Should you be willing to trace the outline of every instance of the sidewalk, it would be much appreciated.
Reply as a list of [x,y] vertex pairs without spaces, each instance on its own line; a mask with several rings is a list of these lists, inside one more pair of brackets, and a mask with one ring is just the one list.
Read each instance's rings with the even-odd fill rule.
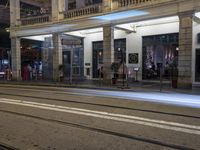
[[90,81],[79,82],[71,84],[63,82],[44,81],[43,80],[31,81],[8,81],[0,80],[0,85],[17,85],[36,86],[41,86],[46,87],[44,86],[53,87],[62,87],[75,88],[90,89],[114,91],[124,91],[143,92],[153,92],[172,93],[180,93],[191,94],[200,95],[200,88],[192,89],[175,89],[171,88],[169,83],[163,83],[161,88],[159,82],[157,83],[138,82],[136,82],[132,83],[127,86],[125,83],[124,87],[122,83],[115,84],[117,85],[108,86],[102,85],[99,81],[95,81],[89,80]]

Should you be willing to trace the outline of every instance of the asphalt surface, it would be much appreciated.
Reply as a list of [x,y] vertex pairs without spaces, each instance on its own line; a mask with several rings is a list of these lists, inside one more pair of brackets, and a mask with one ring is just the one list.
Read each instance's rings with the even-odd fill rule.
[[[112,91],[64,88],[27,86],[14,86],[0,85],[0,114],[1,118],[0,125],[0,148],[8,146],[13,149],[26,150],[136,150],[167,150],[176,149],[185,150],[200,149],[200,112],[198,100],[200,99],[200,95],[192,95],[173,93],[141,93],[134,92]],[[183,98],[183,104],[180,103]],[[173,100],[177,101],[175,104]]]

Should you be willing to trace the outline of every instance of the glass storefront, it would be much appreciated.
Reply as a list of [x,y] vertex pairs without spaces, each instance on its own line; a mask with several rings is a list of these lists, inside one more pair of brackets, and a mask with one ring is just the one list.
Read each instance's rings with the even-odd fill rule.
[[[103,65],[103,41],[96,41],[98,42],[93,42],[93,78],[99,78],[99,71],[100,69]],[[114,40],[114,62],[117,63],[121,64],[122,62],[126,62],[126,39],[118,39]],[[124,57],[124,61],[123,59]]]
[[82,38],[78,38],[70,36],[63,36],[62,42],[63,48],[63,57],[64,73],[64,77],[66,81],[71,81],[77,79],[82,79],[84,76],[84,53],[83,44],[83,40]]
[[170,77],[170,72],[169,67],[172,65],[177,65],[178,61],[178,33],[174,33],[172,34],[156,35],[143,37],[143,69],[142,76],[144,80],[155,80],[160,78],[160,71],[164,72],[163,73],[163,77],[166,79],[169,79]]
[[[84,57],[83,40],[82,38],[78,38],[71,36],[64,35],[60,38],[62,38],[62,42],[63,54],[63,76],[65,81],[70,81],[78,79],[83,79],[84,75]],[[53,69],[53,53],[52,42],[52,38],[50,37],[51,38],[46,38],[45,41],[43,49],[43,73],[43,79],[52,79]]]
[[102,68],[103,62],[103,41],[96,41],[98,42],[94,42],[92,43],[93,49],[93,55],[92,53],[93,57],[92,61],[93,63],[92,65],[93,69],[93,78],[99,78],[99,71],[101,66]]

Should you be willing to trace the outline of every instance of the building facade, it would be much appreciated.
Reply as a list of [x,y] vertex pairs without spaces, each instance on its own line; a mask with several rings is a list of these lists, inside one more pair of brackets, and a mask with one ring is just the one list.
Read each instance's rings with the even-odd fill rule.
[[172,74],[170,68],[178,68],[172,73],[178,75],[178,87],[183,88],[189,88],[200,85],[200,0],[53,0],[35,1],[34,6],[29,9],[29,5],[21,0],[10,0],[10,31],[12,55],[12,66],[13,78],[17,80],[21,80],[21,39],[26,38],[38,40],[40,39],[43,43],[42,51],[43,55],[42,60],[44,68],[46,67],[47,74],[49,74],[47,70],[50,70],[52,76],[48,77],[57,80],[59,77],[59,66],[63,64],[65,67],[65,75],[69,78],[76,73],[89,79],[98,78],[100,75],[103,79],[104,83],[110,84],[113,77],[113,62],[127,67],[118,67],[118,71],[122,74],[126,73],[131,76],[137,72],[137,80],[154,80],[159,79],[161,73],[166,79],[173,78],[168,74]]
[[10,53],[10,43],[9,34],[10,33],[6,32],[6,28],[9,28],[9,24],[10,22],[9,17],[10,19],[9,12],[9,5],[8,7],[9,2],[4,0],[1,0],[0,3],[0,78],[4,77],[3,76],[3,71],[4,71],[6,67],[10,65],[9,63]]

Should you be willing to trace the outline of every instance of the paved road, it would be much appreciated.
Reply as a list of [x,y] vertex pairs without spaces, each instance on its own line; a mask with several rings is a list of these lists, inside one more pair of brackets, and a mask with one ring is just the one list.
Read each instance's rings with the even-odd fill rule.
[[[136,150],[163,150],[178,149],[183,150],[196,149],[200,149],[200,115],[199,102],[200,96],[196,95],[179,94],[175,93],[138,93],[134,92],[89,90],[64,88],[44,87],[20,86],[12,86],[0,85],[0,114],[1,118],[0,125],[0,145],[14,147],[21,150]],[[180,102],[182,98],[183,103]]]

